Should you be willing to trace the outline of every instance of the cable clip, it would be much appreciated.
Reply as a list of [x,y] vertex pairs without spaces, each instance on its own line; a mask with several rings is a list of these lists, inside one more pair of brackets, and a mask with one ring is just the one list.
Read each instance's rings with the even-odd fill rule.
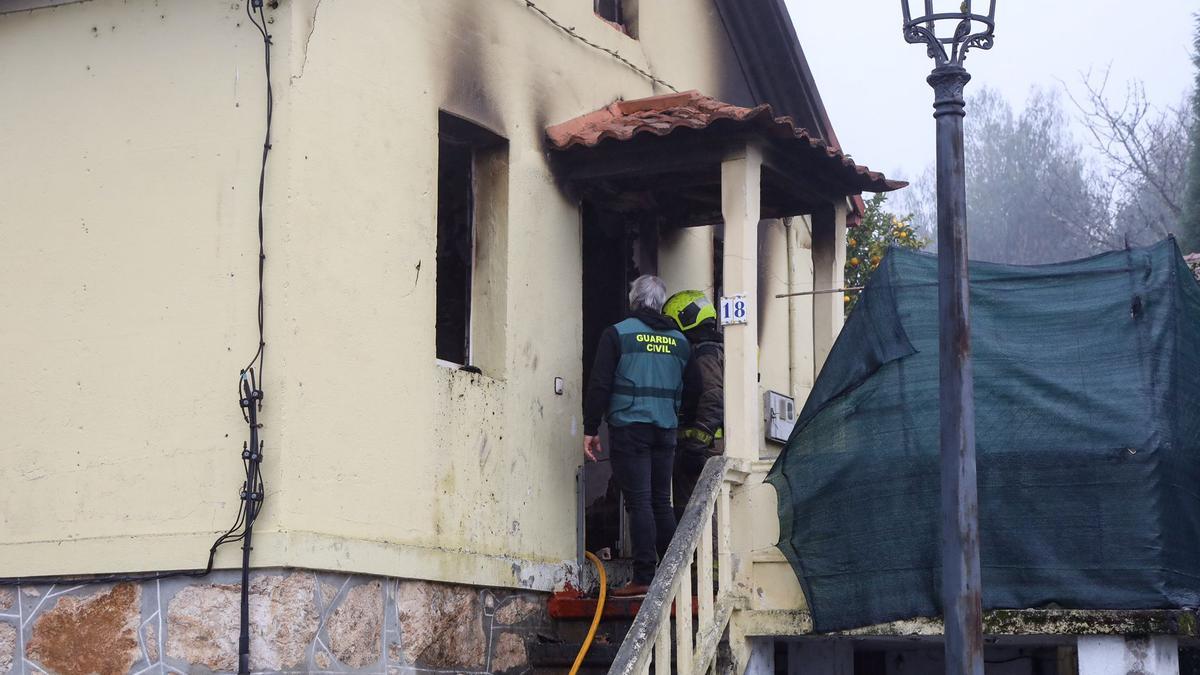
[[261,461],[263,456],[263,442],[260,440],[259,448],[255,451],[248,449],[248,445],[245,441],[243,444],[242,459],[252,461]]
[[253,403],[253,401],[261,401],[263,398],[263,391],[255,389],[251,391],[249,398],[244,397],[239,400],[240,407],[249,408]]

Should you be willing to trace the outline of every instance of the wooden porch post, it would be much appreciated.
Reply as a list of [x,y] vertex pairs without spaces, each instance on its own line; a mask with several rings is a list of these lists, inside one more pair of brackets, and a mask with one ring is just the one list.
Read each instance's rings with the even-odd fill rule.
[[756,315],[758,275],[758,229],[760,209],[760,182],[762,163],[761,150],[749,144],[740,155],[723,160],[721,168],[721,202],[724,225],[723,275],[724,295],[746,294],[746,325],[728,325],[724,331],[725,353],[725,436],[726,454],[731,457],[754,460],[759,458],[760,420],[762,409],[758,388],[758,319]]
[[[815,291],[844,287],[844,277],[847,207],[845,200],[835,203],[830,203],[812,214],[812,251]],[[814,374],[819,373],[844,323],[844,301],[842,293],[828,293],[813,296]]]

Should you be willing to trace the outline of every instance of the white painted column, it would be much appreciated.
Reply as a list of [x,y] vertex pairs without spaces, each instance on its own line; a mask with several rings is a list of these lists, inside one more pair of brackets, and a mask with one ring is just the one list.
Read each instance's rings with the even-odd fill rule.
[[[844,278],[847,206],[843,201],[825,207],[812,214],[812,256],[814,272],[814,290],[824,290],[844,287]],[[819,373],[844,323],[844,302],[842,293],[828,293],[813,296],[814,372]]]
[[725,295],[746,294],[747,324],[726,326],[724,330],[725,356],[725,422],[726,454],[734,458],[755,459],[759,458],[762,405],[758,392],[758,326],[756,289],[758,284],[758,231],[760,208],[760,184],[762,157],[759,148],[747,146],[742,156],[725,160],[721,168],[722,211],[724,223],[723,282]]
[[853,644],[848,640],[807,640],[788,643],[788,675],[854,675],[854,655]]
[[1115,636],[1082,636],[1077,639],[1079,675],[1179,675],[1178,638],[1171,636],[1129,637]]
[[[790,323],[789,336],[791,393],[799,410],[803,407],[812,388],[815,374],[813,347],[813,295],[788,297]],[[789,293],[813,291],[814,272],[813,267],[811,223],[809,217],[794,217],[788,229]]]

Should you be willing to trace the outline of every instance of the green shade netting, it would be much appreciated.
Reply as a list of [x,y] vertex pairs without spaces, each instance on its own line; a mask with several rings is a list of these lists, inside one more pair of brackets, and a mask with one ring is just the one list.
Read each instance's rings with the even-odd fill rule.
[[[1030,267],[971,262],[971,309],[983,599],[984,609],[1056,606],[1086,609],[1149,609],[1200,605],[1200,291],[1171,238],[1151,247],[1112,252],[1077,261]],[[940,470],[938,436],[937,260],[931,255],[892,248],[869,282],[824,365],[790,438],[767,478],[779,495],[780,543],[804,589],[817,631],[837,630],[911,617],[940,615]]]

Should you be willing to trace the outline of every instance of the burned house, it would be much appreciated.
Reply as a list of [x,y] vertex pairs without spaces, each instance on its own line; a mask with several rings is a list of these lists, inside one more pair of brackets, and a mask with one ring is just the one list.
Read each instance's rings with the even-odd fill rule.
[[[727,460],[711,465],[667,573],[673,581],[639,622],[633,605],[611,609],[625,624],[593,658],[646,668],[761,670],[794,647],[789,669],[852,661],[858,645],[795,642],[814,633],[801,585],[779,549],[775,494],[765,477],[842,326],[841,295],[776,296],[841,286],[845,232],[858,216],[858,194],[902,187],[847,155],[834,133],[782,0],[440,0],[396,2],[145,0],[0,0],[0,149],[0,309],[3,519],[0,542],[0,669],[23,673],[268,672],[520,672],[536,666],[570,618],[564,598],[595,585],[583,549],[621,550],[620,512],[601,464],[581,473],[581,391],[600,330],[624,313],[626,283],[641,273],[743,302],[745,321],[726,328]],[[700,589],[695,610],[670,619],[672,600],[690,585],[692,559]],[[246,515],[253,516],[252,544],[243,549]]]

